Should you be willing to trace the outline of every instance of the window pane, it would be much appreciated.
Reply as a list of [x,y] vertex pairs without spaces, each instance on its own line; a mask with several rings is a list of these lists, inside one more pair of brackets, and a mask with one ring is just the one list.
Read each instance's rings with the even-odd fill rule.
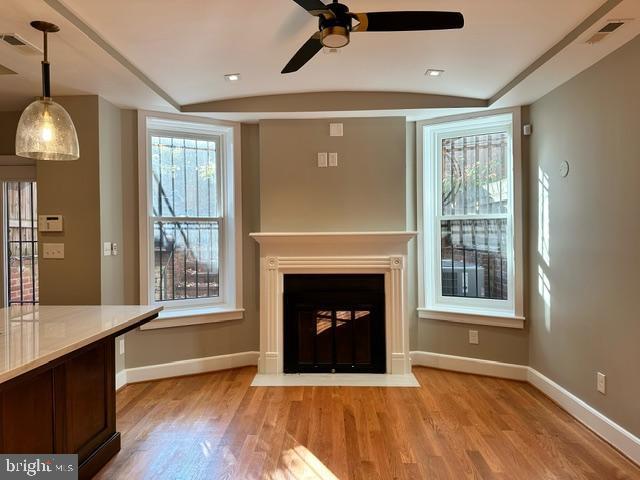
[[36,205],[37,191],[36,182],[6,182],[6,204],[7,208],[6,223],[8,260],[7,265],[7,296],[9,305],[20,304],[34,304],[39,302],[38,275],[37,215]]
[[461,220],[441,221],[441,262],[442,296],[508,300],[508,267],[506,251],[507,241],[507,219],[483,219],[481,220]]
[[219,228],[217,222],[154,222],[154,261],[155,283],[155,301],[219,297]]
[[151,162],[153,175],[152,186],[153,216],[178,217],[215,217],[219,215],[217,202],[218,194],[217,190],[218,181],[217,174],[218,170],[216,142],[205,140],[195,140],[176,137],[167,137],[151,136]]
[[487,214],[508,213],[509,188],[507,171],[509,148],[508,133],[496,133],[442,139],[442,169],[440,173],[442,189],[442,215]]

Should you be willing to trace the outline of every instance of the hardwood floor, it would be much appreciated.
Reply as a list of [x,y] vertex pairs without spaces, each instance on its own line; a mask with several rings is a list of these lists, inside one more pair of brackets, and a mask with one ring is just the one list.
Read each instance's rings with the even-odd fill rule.
[[287,388],[249,387],[256,368],[249,368],[129,385],[117,394],[117,426],[123,437],[123,450],[95,477],[101,479],[359,479],[366,480],[377,479],[640,479],[640,470],[531,386],[525,383],[422,368],[413,369],[422,388],[291,387]]

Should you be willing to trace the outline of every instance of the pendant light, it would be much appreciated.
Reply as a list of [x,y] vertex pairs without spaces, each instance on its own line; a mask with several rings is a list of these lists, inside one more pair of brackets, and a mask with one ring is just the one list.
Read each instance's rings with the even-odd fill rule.
[[48,61],[48,53],[47,34],[59,32],[59,26],[43,21],[33,21],[30,26],[44,33],[44,59],[42,63],[42,96],[30,104],[21,115],[16,132],[16,155],[39,160],[51,160],[55,161],[68,160],[75,160],[79,158],[79,145],[75,127],[69,115],[63,107],[52,100],[50,90],[50,65]]

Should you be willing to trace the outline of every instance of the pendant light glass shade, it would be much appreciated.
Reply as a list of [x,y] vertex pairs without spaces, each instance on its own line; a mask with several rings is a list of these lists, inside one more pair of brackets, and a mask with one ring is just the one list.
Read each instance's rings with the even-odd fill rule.
[[75,160],[79,158],[79,144],[75,127],[69,115],[64,108],[51,99],[50,84],[50,65],[48,59],[48,33],[57,33],[60,29],[57,25],[44,21],[37,20],[30,23],[33,28],[43,33],[43,47],[44,57],[42,63],[42,97],[30,104],[21,115],[16,132],[16,155],[39,160],[51,160],[56,161]]
[[56,161],[75,160],[79,158],[79,144],[75,127],[69,115],[64,108],[49,98],[40,98],[32,103],[25,109],[20,118],[16,134],[16,155],[39,160],[52,160]]

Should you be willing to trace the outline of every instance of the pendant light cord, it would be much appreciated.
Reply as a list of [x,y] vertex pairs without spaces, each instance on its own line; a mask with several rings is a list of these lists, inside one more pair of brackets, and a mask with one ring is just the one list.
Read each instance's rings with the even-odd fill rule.
[[50,88],[50,65],[48,61],[48,36],[46,31],[43,32],[44,38],[44,43],[43,41],[44,49],[44,59],[42,62],[42,79],[43,97],[48,99],[51,95]]

